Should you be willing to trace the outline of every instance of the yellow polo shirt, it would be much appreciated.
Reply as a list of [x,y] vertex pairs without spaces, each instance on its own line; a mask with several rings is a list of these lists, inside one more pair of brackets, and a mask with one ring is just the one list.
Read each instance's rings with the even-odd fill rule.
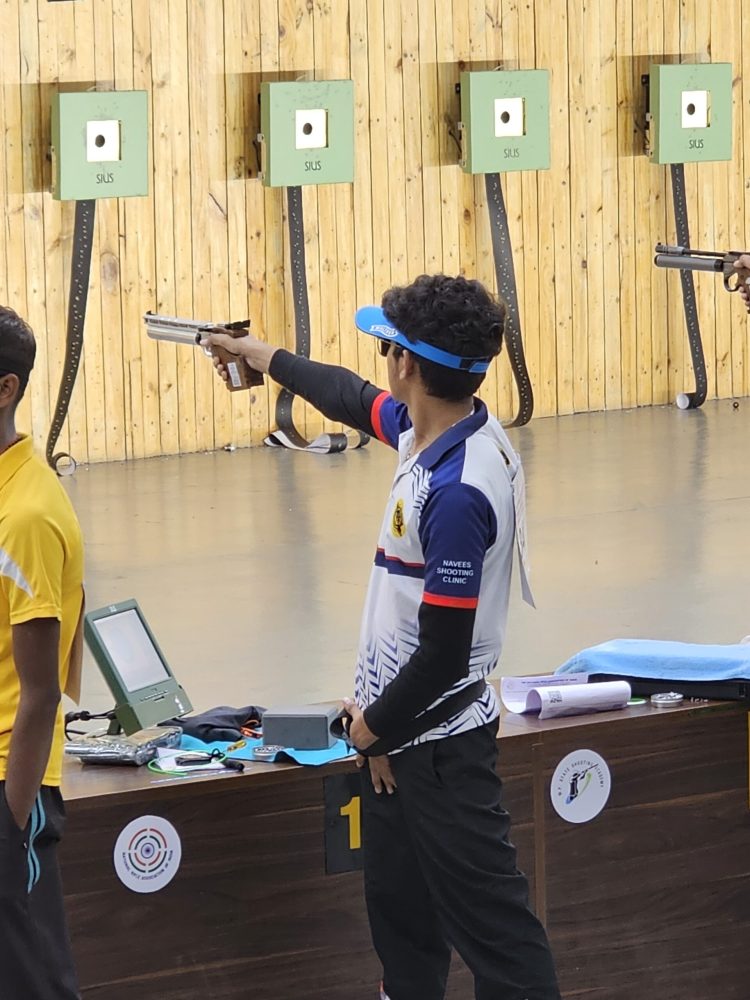
[[[59,666],[61,690],[67,683],[72,649],[83,603],[83,546],[79,524],[71,503],[53,471],[34,453],[31,439],[25,437],[0,455],[0,781],[4,778],[20,693],[20,685],[13,658],[11,627],[38,618],[56,618],[61,622]],[[64,735],[62,706],[58,712],[51,755],[43,784],[60,785]]]

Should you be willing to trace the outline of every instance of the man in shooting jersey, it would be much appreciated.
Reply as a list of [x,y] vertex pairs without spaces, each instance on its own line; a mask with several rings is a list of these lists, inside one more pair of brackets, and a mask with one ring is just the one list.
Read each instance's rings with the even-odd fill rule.
[[523,539],[523,476],[520,462],[502,428],[475,394],[501,345],[505,312],[478,282],[441,276],[422,276],[411,285],[386,292],[381,307],[365,307],[356,314],[357,327],[376,338],[387,365],[388,393],[342,368],[318,364],[247,337],[239,340],[213,334],[203,343],[226,347],[332,418],[374,436],[398,451],[398,466],[380,530],[363,618],[356,672],[356,701],[348,701],[351,740],[363,754],[363,819],[366,899],[374,943],[383,965],[382,996],[391,1000],[443,1000],[453,946],[474,974],[476,1000],[560,1000],[545,931],[529,909],[526,877],[518,871],[496,769],[499,706],[495,692],[484,680],[498,662],[505,634],[514,546]]
[[25,390],[35,357],[35,341],[30,328],[10,309],[0,306],[0,997],[4,1000],[77,1000],[78,994],[65,919],[56,850],[65,820],[60,790],[63,747],[61,689],[74,694],[80,677],[83,551],[79,525],[70,502],[53,472],[34,453],[31,439],[15,432],[15,409]]

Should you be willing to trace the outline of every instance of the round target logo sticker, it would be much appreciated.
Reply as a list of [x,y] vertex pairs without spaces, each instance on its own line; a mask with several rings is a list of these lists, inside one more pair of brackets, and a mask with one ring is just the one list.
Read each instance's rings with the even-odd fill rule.
[[114,850],[114,864],[117,875],[123,884],[134,892],[149,893],[159,891],[172,881],[179,868],[181,857],[181,841],[176,829],[169,821],[157,816],[144,816],[130,822],[119,835]]
[[611,789],[611,776],[606,761],[596,752],[589,750],[580,750],[569,754],[560,761],[553,775],[550,788],[550,794],[553,807],[562,818],[571,823],[586,823],[600,814],[607,804]]

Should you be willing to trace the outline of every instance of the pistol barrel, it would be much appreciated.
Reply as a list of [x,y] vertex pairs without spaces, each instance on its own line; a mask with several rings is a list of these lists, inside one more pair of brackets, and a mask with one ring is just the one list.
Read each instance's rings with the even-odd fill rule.
[[724,268],[723,259],[704,256],[691,256],[680,254],[657,253],[654,259],[654,263],[658,267],[694,271],[722,272]]
[[199,339],[199,333],[210,328],[212,324],[205,322],[155,314],[148,311],[144,316],[148,336],[152,339],[196,346]]

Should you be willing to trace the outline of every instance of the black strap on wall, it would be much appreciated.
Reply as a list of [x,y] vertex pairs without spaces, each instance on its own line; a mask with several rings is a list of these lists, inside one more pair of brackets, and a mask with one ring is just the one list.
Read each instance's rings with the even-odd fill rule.
[[67,415],[77,375],[82,352],[87,299],[89,287],[96,201],[91,199],[76,201],[71,276],[67,327],[65,360],[56,404],[46,446],[46,460],[58,475],[70,475],[75,471],[76,461],[66,452],[53,453]]
[[[306,358],[310,358],[311,337],[310,312],[306,276],[302,190],[300,186],[291,186],[287,188],[292,288],[294,305],[296,339],[295,354]],[[276,402],[275,416],[277,428],[265,441],[266,445],[322,453],[342,452],[348,447],[360,447],[368,442],[368,436],[358,431],[320,435],[311,443],[296,429],[292,411],[295,394],[282,387]]]
[[[693,275],[692,271],[680,269],[680,275],[687,330],[696,387],[694,392],[678,395],[678,405],[682,406],[680,397],[687,401],[684,407],[688,409],[699,408],[705,401],[707,394],[707,374],[699,322]],[[690,238],[685,186],[684,163],[671,164],[671,178],[677,241],[680,246],[690,247]]]
[[532,418],[534,404],[533,391],[525,359],[521,331],[519,307],[508,221],[499,174],[486,174],[485,179],[498,291],[507,306],[507,311],[504,338],[519,397],[519,410],[510,426],[523,426]]

